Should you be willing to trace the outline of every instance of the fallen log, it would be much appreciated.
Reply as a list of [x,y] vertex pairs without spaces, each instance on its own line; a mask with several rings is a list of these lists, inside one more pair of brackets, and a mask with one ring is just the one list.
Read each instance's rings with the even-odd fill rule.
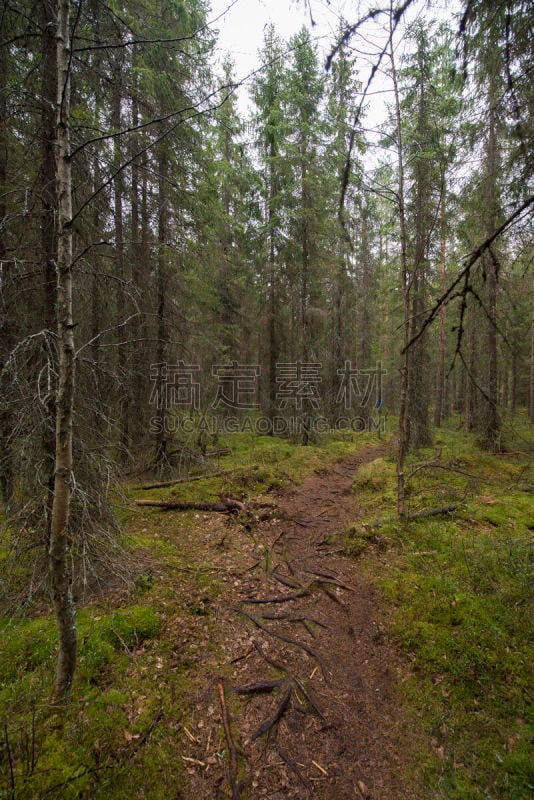
[[137,485],[131,487],[132,490],[141,491],[155,489],[164,488],[183,483],[187,483],[191,482],[230,474],[232,470],[226,471],[219,471],[190,476],[187,476],[167,481],[161,482]]
[[134,502],[138,506],[159,508],[162,510],[178,510],[182,511],[191,510],[195,510],[226,513],[234,513],[244,510],[245,506],[242,502],[231,499],[225,501],[213,502],[179,501],[138,500]]
[[400,523],[406,521],[410,521],[431,516],[437,516],[446,514],[450,514],[457,510],[458,506],[457,504],[442,507],[432,508],[406,515],[403,517],[390,518],[385,520],[362,524],[362,527],[378,528],[387,525]]

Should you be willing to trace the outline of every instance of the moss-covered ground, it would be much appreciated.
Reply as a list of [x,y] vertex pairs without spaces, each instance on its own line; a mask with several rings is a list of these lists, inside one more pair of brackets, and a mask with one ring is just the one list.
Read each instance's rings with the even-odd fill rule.
[[353,487],[361,500],[362,515],[349,530],[347,551],[362,558],[362,564],[383,591],[386,630],[410,661],[411,669],[402,691],[407,710],[413,714],[432,747],[421,752],[417,774],[406,777],[417,781],[422,798],[443,798],[447,800],[526,800],[534,793],[534,635],[534,447],[532,426],[518,422],[508,433],[508,454],[490,455],[479,449],[475,440],[452,426],[435,432],[435,447],[410,457],[409,514],[425,509],[457,505],[452,513],[388,524],[395,497],[395,465],[392,459],[379,459],[360,470]]
[[[239,433],[226,437],[231,452],[212,467],[224,475],[146,492],[124,487],[128,501],[116,509],[127,536],[134,563],[132,582],[122,590],[114,587],[107,598],[78,607],[79,650],[77,675],[69,707],[60,715],[47,705],[53,683],[57,642],[55,623],[44,605],[37,617],[0,618],[0,798],[148,798],[152,799],[187,796],[187,761],[183,759],[184,745],[197,727],[196,702],[225,672],[224,635],[218,627],[217,605],[231,601],[232,575],[247,567],[247,542],[254,533],[239,526],[228,527],[224,515],[189,512],[163,513],[159,510],[135,507],[135,499],[217,500],[221,495],[247,499],[297,484],[310,472],[342,458],[373,437],[346,433],[334,434],[307,448],[281,439]],[[210,735],[218,743],[217,758],[226,759],[224,733],[218,716]]]
[[[353,486],[360,510],[346,537],[346,554],[360,559],[361,567],[382,592],[381,613],[385,631],[409,664],[402,687],[402,712],[417,725],[426,744],[405,778],[423,800],[525,800],[532,795],[533,694],[534,440],[531,426],[520,420],[509,434],[507,455],[487,455],[454,423],[436,432],[434,447],[409,458],[409,512],[454,505],[454,512],[401,523],[395,522],[395,458],[380,458],[358,471]],[[54,621],[45,608],[36,616],[0,620],[0,798],[187,798],[188,762],[183,756],[188,742],[204,736],[214,745],[215,759],[228,759],[219,713],[212,708],[213,726],[199,732],[198,703],[226,672],[224,631],[219,627],[217,607],[232,600],[233,577],[249,567],[254,530],[227,524],[224,515],[139,509],[129,502],[116,509],[129,540],[134,566],[131,584],[79,609],[79,666],[70,706],[60,715],[48,706],[55,666],[56,637]],[[339,433],[307,448],[279,439],[238,433],[224,439],[232,451],[213,466],[223,475],[146,492],[126,487],[127,499],[215,500],[226,494],[246,501],[299,484],[306,475],[346,456],[375,437]]]

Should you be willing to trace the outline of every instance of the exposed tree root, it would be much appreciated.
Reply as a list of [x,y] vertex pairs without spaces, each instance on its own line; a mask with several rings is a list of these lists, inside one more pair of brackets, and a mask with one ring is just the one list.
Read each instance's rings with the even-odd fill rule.
[[288,674],[286,667],[273,659],[264,652],[259,643],[253,640],[253,645],[256,650],[260,656],[264,660],[271,666],[281,672]]
[[257,627],[269,635],[280,640],[288,644],[293,645],[301,649],[317,661],[321,669],[325,682],[328,683],[327,675],[324,663],[319,655],[310,647],[306,644],[290,638],[278,633],[262,623],[256,618],[246,612],[242,609],[234,607],[233,610],[237,613],[241,614],[251,621]]
[[279,614],[273,614],[261,613],[261,619],[272,621],[304,622],[305,621],[315,624],[323,628],[328,628],[327,624],[316,618],[305,615]]
[[295,589],[302,589],[302,585],[294,579],[285,577],[286,576],[281,575],[277,572],[273,571],[270,576],[282,584],[290,588]]
[[284,684],[285,681],[283,680],[257,682],[240,687],[234,689],[235,693],[242,695],[261,693],[268,693]]
[[256,732],[252,736],[249,741],[252,742],[264,735],[269,733],[274,726],[280,721],[288,705],[290,699],[292,688],[290,685],[286,690],[273,716],[260,726]]
[[290,601],[304,597],[309,595],[309,591],[303,591],[298,593],[268,598],[248,598],[240,602],[250,604],[258,604],[281,603]]

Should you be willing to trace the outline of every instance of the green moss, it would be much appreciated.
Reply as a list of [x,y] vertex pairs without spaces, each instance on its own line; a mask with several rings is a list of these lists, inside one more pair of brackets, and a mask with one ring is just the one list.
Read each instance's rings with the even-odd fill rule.
[[[414,473],[409,483],[409,512],[451,502],[459,504],[455,517],[425,517],[413,522],[378,528],[389,544],[387,563],[377,561],[370,532],[359,521],[349,532],[349,541],[358,552],[365,548],[366,567],[380,586],[389,608],[389,631],[393,640],[408,654],[413,668],[410,678],[402,685],[407,714],[413,713],[434,745],[414,766],[410,779],[422,785],[421,797],[438,796],[453,800],[497,798],[501,800],[524,800],[531,796],[534,783],[527,754],[534,731],[531,692],[534,658],[534,550],[529,465],[524,459],[490,456],[478,450],[474,442],[456,431],[440,430],[440,452],[426,451],[412,458],[407,471]],[[365,493],[366,522],[387,517],[381,499],[394,491],[394,470],[388,474],[380,463],[363,469],[357,487]],[[445,469],[416,469],[421,462],[435,462]]]

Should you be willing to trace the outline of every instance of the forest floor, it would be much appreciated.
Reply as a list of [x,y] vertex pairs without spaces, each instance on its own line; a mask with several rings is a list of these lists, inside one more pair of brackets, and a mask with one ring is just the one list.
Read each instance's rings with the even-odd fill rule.
[[[308,448],[279,438],[234,434],[211,475],[146,491],[129,483],[125,502],[117,504],[132,576],[128,583],[104,586],[103,595],[78,599],[79,661],[71,703],[61,716],[48,707],[57,644],[55,622],[43,596],[22,614],[0,618],[0,799],[18,800],[42,798],[108,800],[305,800],[524,800],[532,794],[534,619],[534,444],[532,427],[520,420],[509,436],[508,452],[489,456],[457,426],[435,432],[435,446],[409,459],[409,511],[454,506],[455,512],[400,523],[395,518],[395,455],[392,447],[375,435],[334,434]],[[136,501],[218,502],[229,496],[245,506],[235,514],[139,507]]]
[[[248,797],[305,798],[312,796],[326,800],[411,798],[412,794],[399,782],[398,765],[407,757],[413,737],[397,701],[397,688],[406,668],[385,641],[376,589],[366,580],[356,562],[344,555],[343,541],[347,525],[358,517],[358,500],[351,488],[357,469],[386,454],[385,445],[366,445],[355,455],[311,475],[299,487],[278,493],[268,519],[255,528],[255,540],[260,543],[261,559],[252,563],[233,581],[232,606],[220,609],[219,620],[225,631],[227,664],[232,665],[225,682],[227,692],[243,692],[248,701],[238,704],[230,700],[236,749],[241,755],[234,778],[236,786],[242,780]],[[214,798],[228,796],[221,786],[228,782],[227,770],[190,769],[191,797]],[[190,743],[189,757],[202,761],[207,742]]]

